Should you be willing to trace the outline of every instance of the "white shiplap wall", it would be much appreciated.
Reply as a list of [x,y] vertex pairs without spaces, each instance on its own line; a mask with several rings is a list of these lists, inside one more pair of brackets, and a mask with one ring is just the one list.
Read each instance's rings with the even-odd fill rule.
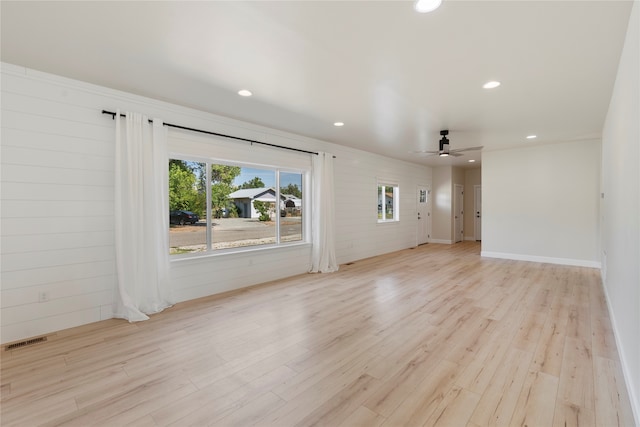
[[[431,168],[392,160],[372,154],[333,145],[332,150],[337,156],[334,169],[336,186],[336,244],[338,263],[344,263],[415,246],[417,242],[417,186],[431,184]],[[398,184],[400,191],[399,222],[377,223],[377,180]]]
[[[113,229],[113,132],[107,121],[99,120],[99,111],[87,104],[86,94],[27,77],[22,69],[2,66],[2,142],[1,269],[2,341],[6,342],[109,317],[114,278]],[[39,303],[38,297],[43,292],[49,295],[50,301]]]
[[[114,124],[110,117],[101,114],[101,109],[138,111],[173,123],[310,150],[329,151],[335,155],[337,258],[342,263],[414,246],[416,242],[416,186],[431,183],[431,168],[399,161],[186,108],[3,63],[2,67],[1,170],[1,338],[3,343],[110,318],[113,290],[115,286],[113,194]],[[170,270],[176,298],[182,301],[248,286],[305,272],[309,265],[310,248],[309,244],[277,249],[173,261]],[[400,223],[376,224],[376,178],[399,183],[401,192]],[[50,299],[45,302],[37,301],[43,291]],[[174,143],[172,151],[180,150]]]

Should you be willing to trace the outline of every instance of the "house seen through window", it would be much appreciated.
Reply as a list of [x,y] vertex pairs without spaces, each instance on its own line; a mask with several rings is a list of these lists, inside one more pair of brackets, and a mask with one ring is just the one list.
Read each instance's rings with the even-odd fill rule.
[[241,165],[222,164],[175,159],[170,159],[169,164],[169,195],[170,213],[169,245],[171,255],[235,249],[255,246],[284,244],[303,240],[303,173]]

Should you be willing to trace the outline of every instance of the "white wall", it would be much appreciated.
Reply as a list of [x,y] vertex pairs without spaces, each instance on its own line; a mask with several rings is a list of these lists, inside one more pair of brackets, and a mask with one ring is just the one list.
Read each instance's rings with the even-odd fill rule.
[[602,225],[603,278],[612,321],[625,376],[635,415],[636,423],[640,424],[640,172],[640,4],[636,1],[633,7],[616,81],[603,132],[602,163],[603,178]]
[[[138,111],[174,123],[303,149],[328,151],[335,154],[337,258],[342,263],[414,246],[416,242],[416,185],[431,183],[431,169],[424,167],[193,110],[8,64],[2,64],[2,113],[1,264],[1,342],[8,342],[112,317],[112,295],[115,284],[113,198],[114,124],[109,116],[101,114],[101,109]],[[177,298],[181,301],[234,289],[305,272],[309,266],[310,244],[271,250],[176,261],[171,262],[171,275]],[[400,223],[377,224],[377,177],[400,184]],[[48,295],[49,302],[37,302],[42,291]]]
[[601,145],[599,141],[578,141],[483,153],[482,178],[483,193],[482,256],[600,267],[599,244],[599,202]]

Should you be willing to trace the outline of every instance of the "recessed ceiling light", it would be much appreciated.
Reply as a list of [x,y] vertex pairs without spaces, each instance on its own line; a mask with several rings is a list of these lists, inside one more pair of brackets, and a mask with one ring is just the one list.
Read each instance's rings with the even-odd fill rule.
[[476,161],[473,159],[468,160],[469,163],[473,163]]
[[436,10],[441,4],[443,0],[417,0],[414,5],[415,10],[420,13],[427,13]]
[[334,126],[339,127],[345,126],[344,125],[344,123],[342,122],[336,122],[335,121]]
[[533,139],[537,138],[537,135],[530,135],[526,136],[526,139]]
[[483,88],[487,89],[491,89],[496,88],[501,85],[501,83],[497,81],[489,81],[483,85]]
[[252,92],[248,90],[244,89],[240,90],[239,89],[238,93],[240,96],[247,97],[252,96]]

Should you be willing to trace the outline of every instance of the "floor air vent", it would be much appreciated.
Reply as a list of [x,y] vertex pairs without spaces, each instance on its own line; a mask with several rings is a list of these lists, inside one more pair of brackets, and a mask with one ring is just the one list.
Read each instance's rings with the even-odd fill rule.
[[47,337],[37,337],[39,338],[35,338],[23,341],[10,344],[5,346],[5,351],[8,351],[40,343],[45,342],[47,341]]

